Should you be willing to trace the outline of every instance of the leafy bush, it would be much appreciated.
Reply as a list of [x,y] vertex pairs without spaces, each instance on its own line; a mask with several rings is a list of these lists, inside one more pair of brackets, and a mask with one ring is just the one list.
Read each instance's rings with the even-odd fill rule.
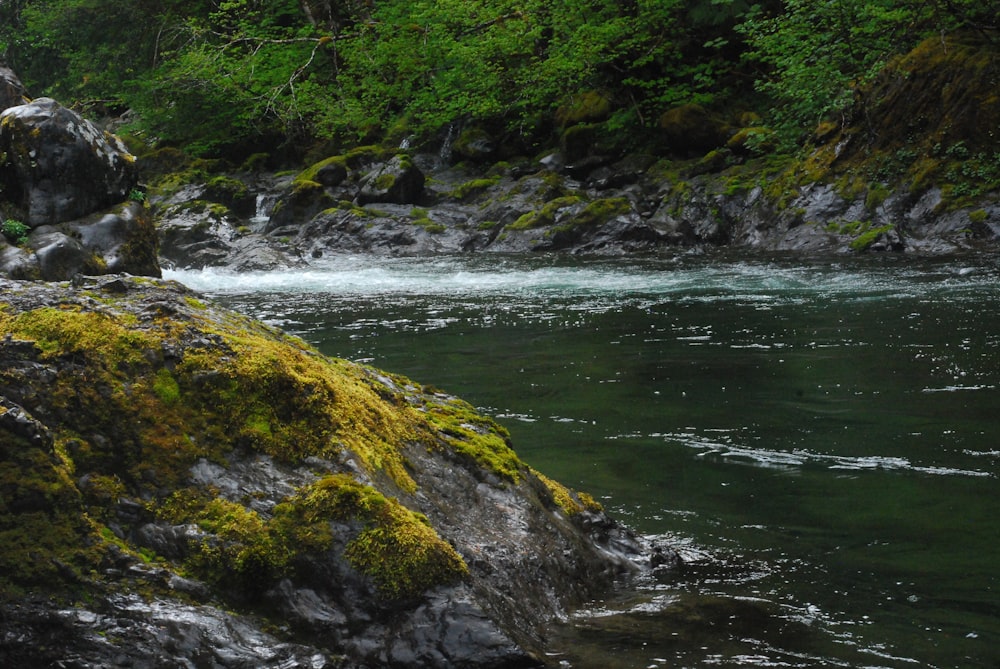
[[31,229],[25,224],[19,221],[12,219],[7,219],[0,226],[0,231],[8,240],[17,245],[21,245],[26,241]]

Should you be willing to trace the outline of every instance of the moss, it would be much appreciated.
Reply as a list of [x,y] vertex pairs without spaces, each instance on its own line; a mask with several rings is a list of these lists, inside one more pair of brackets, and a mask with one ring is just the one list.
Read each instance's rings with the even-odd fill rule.
[[894,228],[894,225],[889,224],[876,228],[872,228],[867,230],[851,241],[849,245],[852,250],[859,251],[863,251],[873,244],[878,238],[881,235],[888,232]]
[[611,113],[611,101],[607,95],[600,91],[592,90],[579,93],[570,97],[558,107],[555,113],[555,119],[559,124],[564,126],[587,121],[596,121],[605,119]]
[[332,156],[313,164],[309,167],[301,172],[295,177],[294,181],[318,182],[318,176],[324,169],[341,167],[346,173],[348,165],[348,161],[346,157],[342,156]]
[[968,216],[970,223],[977,224],[983,223],[987,220],[988,216],[988,212],[983,209],[977,209],[969,212]]
[[180,388],[176,380],[168,368],[160,368],[155,374],[153,382],[153,391],[162,402],[167,405],[172,405],[177,404],[180,400]]
[[551,494],[553,500],[560,509],[570,516],[586,511],[597,512],[603,511],[603,507],[590,495],[573,491],[564,485],[542,474],[536,470],[532,470],[533,474],[544,484]]
[[506,227],[511,230],[522,230],[547,226],[552,224],[558,211],[561,209],[575,205],[583,201],[579,196],[565,196],[563,197],[558,197],[548,202],[540,209],[525,214],[520,217],[513,223]]
[[865,207],[869,212],[873,211],[883,203],[887,199],[890,194],[889,188],[883,184],[872,184],[869,188],[865,198]]
[[369,576],[384,595],[394,598],[414,596],[434,586],[455,582],[469,572],[459,554],[433,530],[425,516],[411,511],[394,499],[387,498],[374,488],[362,484],[344,475],[327,476],[298,494],[291,502],[290,510],[281,509],[276,515],[283,522],[296,528],[296,533],[312,519],[330,517],[346,520],[360,520],[364,525],[362,531],[347,544],[344,555],[354,567]]
[[428,421],[439,430],[446,442],[456,453],[466,456],[480,466],[493,472],[502,478],[514,482],[519,481],[523,474],[524,465],[509,445],[509,431],[491,419],[480,414],[468,403],[455,398],[428,401],[424,408]]
[[451,545],[440,538],[423,515],[414,512],[370,486],[363,484],[344,474],[334,474],[302,488],[276,506],[271,519],[265,519],[255,511],[235,502],[206,496],[203,492],[189,489],[176,493],[156,510],[158,517],[174,524],[195,523],[206,535],[194,541],[187,567],[201,577],[226,586],[259,592],[271,586],[275,580],[291,573],[297,556],[329,550],[333,544],[332,522],[340,522],[356,529],[348,531],[352,536],[344,547],[344,556],[352,566],[369,577],[384,596],[394,598],[415,596],[433,587],[454,582],[468,574],[467,566]]
[[[0,425],[0,547],[0,598],[18,598],[27,589],[83,588],[84,577],[100,563],[102,543],[83,512],[82,500],[65,465],[51,453],[7,431]],[[7,412],[6,408],[0,407],[0,414]]]
[[573,217],[568,225],[572,227],[580,226],[585,227],[597,227],[618,216],[631,212],[631,203],[627,198],[619,197],[617,198],[603,198],[591,202],[578,214]]
[[448,193],[449,196],[458,200],[469,200],[483,193],[500,181],[500,176],[494,176],[488,178],[474,179],[459,185],[454,189]]

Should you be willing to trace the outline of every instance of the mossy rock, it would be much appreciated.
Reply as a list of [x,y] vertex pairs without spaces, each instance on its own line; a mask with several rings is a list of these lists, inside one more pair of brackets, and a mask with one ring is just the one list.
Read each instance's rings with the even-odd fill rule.
[[562,126],[568,126],[580,123],[591,123],[606,120],[612,111],[612,101],[604,92],[593,90],[575,94],[562,103],[555,111],[555,121]]
[[863,174],[870,180],[887,183],[891,188],[902,187],[918,194],[934,187],[942,187],[950,207],[966,206],[977,197],[1000,187],[1000,135],[994,130],[1000,126],[1000,97],[987,82],[1000,80],[1000,56],[995,47],[974,33],[959,33],[928,38],[909,53],[889,63],[870,86],[860,92],[844,124],[826,122],[816,134],[817,147],[798,169],[810,173],[808,180],[831,180],[848,173]]
[[682,157],[695,157],[703,155],[709,151],[724,146],[733,133],[731,126],[720,117],[697,104],[686,104],[671,109],[663,113],[659,119],[660,137],[666,148],[671,154]]
[[341,156],[332,156],[313,164],[295,177],[295,181],[313,182],[328,187],[334,187],[339,185],[347,178],[349,170],[347,157]]
[[479,162],[489,161],[496,152],[496,142],[494,136],[481,126],[472,126],[462,130],[452,145],[452,153],[464,159]]
[[553,224],[558,213],[562,210],[579,204],[584,201],[581,197],[573,195],[560,197],[551,200],[539,209],[523,214],[514,222],[507,226],[507,230],[523,230],[548,226]]

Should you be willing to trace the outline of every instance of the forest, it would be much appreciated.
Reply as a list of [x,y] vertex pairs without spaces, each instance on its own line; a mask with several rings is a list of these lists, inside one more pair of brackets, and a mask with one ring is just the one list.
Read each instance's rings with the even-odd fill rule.
[[990,46],[998,44],[999,0],[362,0],[3,0],[0,4],[0,60],[17,72],[32,96],[52,96],[90,115],[124,118],[124,131],[154,144],[181,147],[197,156],[246,155],[253,148],[330,143],[353,145],[430,138],[455,121],[473,121],[542,145],[562,126],[599,117],[610,140],[625,148],[644,145],[672,109],[692,104],[730,118],[751,118],[759,146],[795,148],[823,121],[844,113],[880,71],[930,36],[960,36]]

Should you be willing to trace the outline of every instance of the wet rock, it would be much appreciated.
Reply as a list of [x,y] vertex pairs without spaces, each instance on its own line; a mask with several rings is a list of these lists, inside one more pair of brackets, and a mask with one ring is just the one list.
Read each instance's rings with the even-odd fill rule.
[[372,169],[360,184],[360,190],[356,199],[360,205],[381,202],[401,204],[413,204],[418,203],[423,193],[425,177],[408,156],[398,155]]
[[0,165],[0,180],[3,184],[4,196],[25,213],[24,219],[30,226],[49,225],[76,219],[125,200],[137,179],[133,158],[118,138],[100,130],[89,121],[49,98],[40,98],[30,103],[8,108],[0,114],[0,155],[5,156],[5,162]]
[[[16,633],[0,639],[0,662],[23,667],[28,658],[99,665],[260,667],[281,666],[395,667],[460,666],[472,669],[537,666],[545,645],[545,625],[651,567],[643,544],[581,496],[540,477],[513,455],[506,431],[458,399],[346,361],[326,359],[300,342],[212,304],[172,281],[81,277],[69,283],[1,281],[0,386],[0,464],[16,474],[5,478],[2,522],[12,541],[0,558],[0,584],[47,595],[31,602],[0,600],[0,620],[18,615]],[[67,591],[85,586],[92,604],[63,608]],[[42,325],[47,333],[44,353],[34,334]],[[31,560],[17,553],[23,544],[33,551]],[[33,521],[45,516],[44,537],[40,533]]]

